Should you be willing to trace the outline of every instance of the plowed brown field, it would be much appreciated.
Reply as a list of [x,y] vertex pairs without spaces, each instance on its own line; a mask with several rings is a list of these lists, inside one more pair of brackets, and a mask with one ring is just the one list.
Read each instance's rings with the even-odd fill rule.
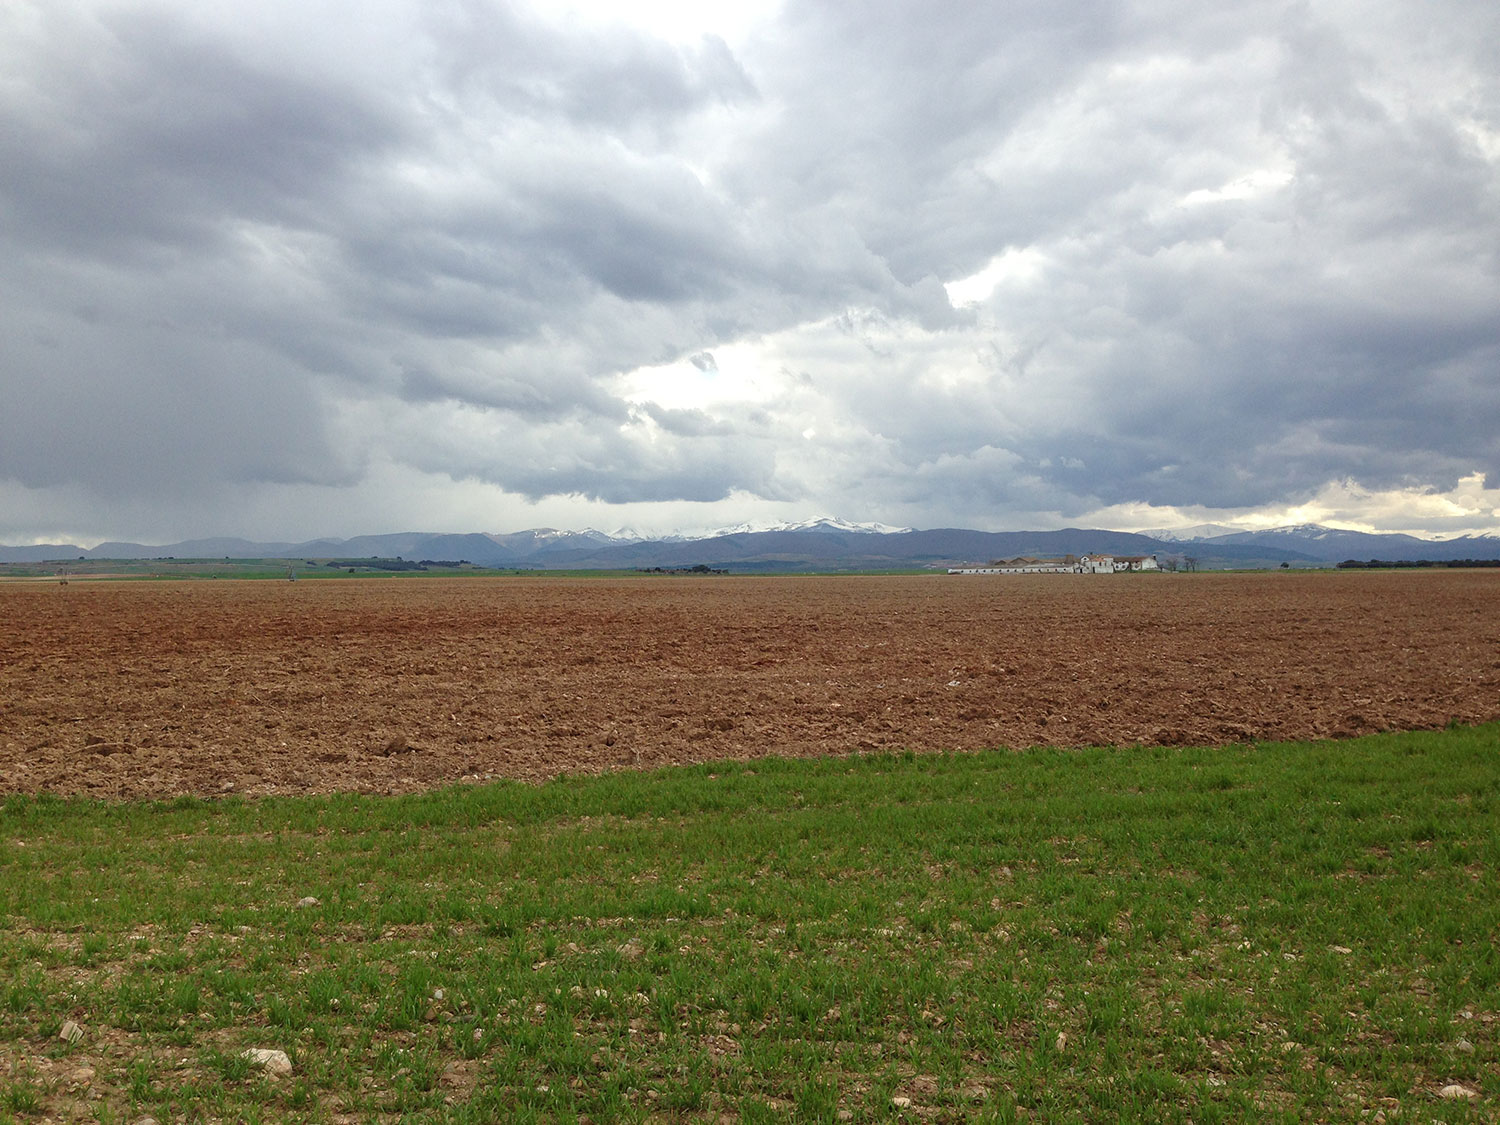
[[15,584],[0,587],[0,792],[84,793],[114,798],[346,790],[397,792],[490,776],[538,779],[559,773],[769,755],[837,754],[879,748],[958,749],[1045,744],[1176,744],[1334,736],[1500,718],[1500,571],[1226,575],[337,580],[328,581]]

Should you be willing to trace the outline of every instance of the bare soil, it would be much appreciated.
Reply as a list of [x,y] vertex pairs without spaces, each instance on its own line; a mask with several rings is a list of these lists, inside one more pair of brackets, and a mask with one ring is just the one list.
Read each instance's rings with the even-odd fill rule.
[[391,579],[306,581],[20,584],[0,586],[0,792],[84,794],[115,799],[222,793],[400,792],[489,777],[528,778],[729,758],[1056,745],[1200,744],[1352,735],[1500,719],[1500,573],[1480,571],[1222,575]]

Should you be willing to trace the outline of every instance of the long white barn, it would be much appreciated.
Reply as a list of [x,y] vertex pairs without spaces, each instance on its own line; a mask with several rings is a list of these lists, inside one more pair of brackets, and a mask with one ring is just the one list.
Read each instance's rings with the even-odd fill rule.
[[1155,556],[1119,556],[1092,554],[1076,557],[1069,556],[1062,559],[1017,559],[981,567],[968,567],[948,568],[948,574],[989,574],[1086,573],[1107,574],[1128,571],[1147,571],[1160,569]]

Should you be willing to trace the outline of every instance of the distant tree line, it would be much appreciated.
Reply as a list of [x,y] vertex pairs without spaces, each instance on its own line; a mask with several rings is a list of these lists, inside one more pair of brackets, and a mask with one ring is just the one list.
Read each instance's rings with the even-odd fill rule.
[[1404,569],[1427,568],[1489,568],[1500,567],[1500,559],[1419,560],[1384,560],[1373,559],[1366,561],[1346,560],[1337,564],[1338,569]]

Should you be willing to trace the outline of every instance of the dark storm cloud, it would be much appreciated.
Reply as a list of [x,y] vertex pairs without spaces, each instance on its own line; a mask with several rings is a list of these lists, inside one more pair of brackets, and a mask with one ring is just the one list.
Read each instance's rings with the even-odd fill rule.
[[908,285],[931,276],[949,278],[971,272],[1004,246],[1018,219],[999,186],[976,167],[991,148],[1040,104],[1053,97],[1109,45],[1118,7],[1107,3],[995,6],[975,3],[926,6],[887,2],[873,5],[789,4],[777,54],[764,62],[775,70],[786,108],[772,131],[760,139],[765,155],[735,171],[785,207],[805,207],[809,199],[828,201],[855,226],[861,239]]
[[169,502],[201,492],[205,480],[284,482],[352,480],[351,470],[330,447],[321,416],[300,371],[255,344],[205,345],[179,338],[170,325],[123,326],[110,321],[85,328],[73,322],[50,329],[38,323],[7,348],[5,409],[0,411],[0,474],[35,488],[82,482],[108,500],[150,494]]
[[[666,358],[699,335],[628,307],[721,299],[735,288],[731,217],[682,167],[622,147],[602,134],[626,122],[661,130],[696,107],[751,96],[747,80],[720,41],[682,52],[635,34],[595,35],[580,43],[482,4],[430,9],[438,34],[420,54],[451,86],[413,84],[405,60],[392,60],[396,90],[363,88],[334,74],[310,80],[270,57],[250,57],[166,7],[72,12],[25,4],[10,12],[10,94],[0,106],[0,193],[11,262],[1,282],[16,343],[10,350],[1,473],[33,486],[74,478],[99,489],[172,493],[234,480],[327,480],[334,454],[320,419],[337,387],[322,376],[398,391],[407,398],[470,401],[542,420],[584,410],[617,422],[626,409],[589,380],[622,365]],[[477,360],[462,344],[488,347]]]
[[639,409],[622,425],[604,428],[579,417],[521,426],[502,413],[468,408],[461,417],[404,419],[389,432],[405,458],[421,468],[463,479],[500,483],[532,500],[563,494],[615,504],[646,500],[718,501],[748,483],[760,493],[780,498],[788,494],[767,472],[766,438],[751,425],[738,429],[693,411],[653,407]]
[[560,32],[503,4],[451,3],[431,5],[421,13],[434,49],[435,90],[450,92],[472,108],[472,98],[531,119],[562,119],[609,135],[643,128],[670,131],[676,121],[702,107],[754,97],[754,84],[720,38],[706,37],[693,47],[677,48],[643,34],[622,30]]
[[491,372],[469,370],[453,364],[440,372],[408,369],[402,376],[401,397],[408,402],[448,402],[501,410],[530,421],[544,423],[568,417],[595,415],[623,421],[627,411],[624,403],[600,392],[594,384],[585,379],[556,379],[543,383]]
[[652,419],[661,428],[675,434],[686,437],[733,437],[736,433],[735,427],[726,421],[718,420],[701,410],[693,409],[670,409],[649,403],[641,405],[640,410]]
[[[1009,512],[1076,514],[1127,503],[1235,508],[1290,504],[1344,478],[1370,488],[1445,489],[1478,470],[1500,475],[1500,82],[1500,8],[1467,0],[1421,4],[1171,3],[789,3],[752,36],[677,44],[623,27],[554,22],[497,0],[391,1],[361,14],[275,3],[235,17],[186,3],[9,4],[0,12],[0,338],[4,343],[0,483],[186,505],[226,488],[360,486],[373,463],[497,486],[532,500],[569,495],[619,503],[752,497],[927,509],[935,522],[1000,524]],[[956,305],[945,288],[994,264],[994,292]]]
[[[1465,473],[1495,464],[1497,307],[1493,247],[1497,223],[1495,159],[1465,133],[1463,116],[1438,97],[1429,105],[1394,66],[1403,52],[1394,40],[1377,56],[1296,9],[1248,34],[1226,35],[1222,19],[1206,29],[1187,16],[1168,45],[1131,32],[1128,18],[1114,19],[1086,73],[1076,73],[1036,121],[1020,119],[989,135],[981,125],[959,134],[971,152],[987,134],[1004,154],[986,176],[951,177],[958,193],[997,202],[961,231],[994,249],[1013,239],[1042,248],[1049,260],[1046,279],[1032,290],[1000,290],[988,304],[991,328],[1025,359],[1027,375],[968,388],[955,400],[924,386],[909,397],[888,392],[857,407],[869,426],[900,437],[914,479],[963,471],[964,457],[981,464],[996,440],[1020,459],[1008,476],[1029,493],[1035,480],[1066,494],[1051,505],[1062,512],[1144,499],[1158,504],[1252,506],[1303,498],[1328,481],[1351,475],[1372,487],[1450,486]],[[1212,192],[1270,158],[1287,168],[1286,185],[1211,198]],[[975,486],[1008,507],[1012,485],[986,479]],[[903,210],[920,216],[941,194],[917,190]],[[944,80],[968,88],[982,81],[958,62]],[[875,120],[865,127],[883,142],[900,133]],[[1262,68],[1238,73],[1222,64],[1237,58]],[[973,433],[986,412],[995,419],[988,436]],[[1149,81],[1127,80],[1132,68],[1155,69]],[[912,261],[910,250],[891,242],[893,259]],[[923,238],[922,253],[943,253],[941,242]],[[1477,70],[1466,77],[1474,92],[1487,88]]]
[[37,248],[91,259],[177,250],[200,251],[223,236],[225,224],[257,220],[317,225],[332,184],[353,173],[358,162],[397,141],[397,125],[354,91],[278,73],[268,65],[238,58],[221,44],[192,31],[165,11],[113,10],[94,18],[61,6],[35,19],[5,54],[15,96],[5,99],[0,144],[0,184],[6,202],[7,236]]

